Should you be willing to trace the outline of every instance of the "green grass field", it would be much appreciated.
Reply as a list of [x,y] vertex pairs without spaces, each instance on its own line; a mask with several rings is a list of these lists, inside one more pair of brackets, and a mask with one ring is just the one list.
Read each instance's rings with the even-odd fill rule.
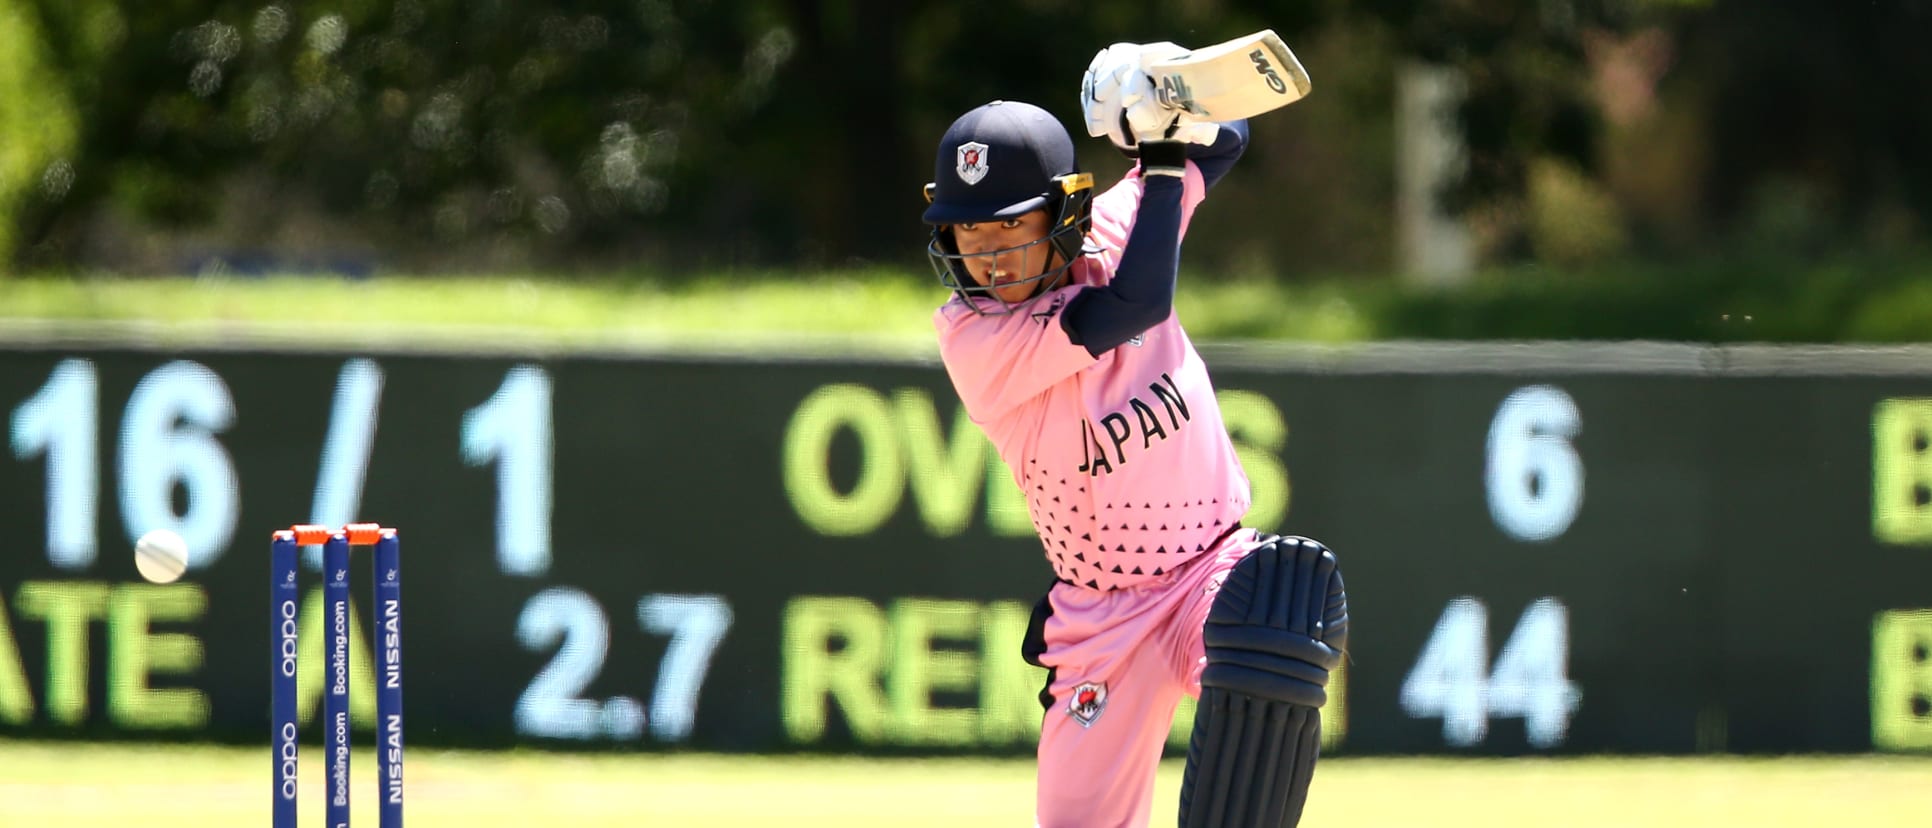
[[[408,818],[415,828],[561,825],[576,828],[608,826],[1030,826],[1031,764],[1022,760],[885,760],[444,752],[416,750],[407,757]],[[1870,828],[1932,825],[1932,757],[1437,760],[1334,758],[1323,763],[1303,825],[1313,828],[1437,826],[1522,826],[1696,828],[1714,826]],[[261,826],[266,822],[270,761],[263,749],[0,742],[0,826],[154,827]],[[304,746],[304,823],[319,825],[322,787],[319,749]],[[356,755],[355,819],[374,827],[373,755]],[[1181,775],[1178,761],[1161,766],[1153,825],[1169,825]]]

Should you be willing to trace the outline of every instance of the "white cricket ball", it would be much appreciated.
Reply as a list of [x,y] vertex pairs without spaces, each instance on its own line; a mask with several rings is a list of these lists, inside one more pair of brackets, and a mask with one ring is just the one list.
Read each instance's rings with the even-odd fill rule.
[[164,584],[177,580],[187,569],[189,551],[185,540],[176,532],[166,529],[155,529],[141,536],[135,545],[135,564],[142,577],[153,583]]

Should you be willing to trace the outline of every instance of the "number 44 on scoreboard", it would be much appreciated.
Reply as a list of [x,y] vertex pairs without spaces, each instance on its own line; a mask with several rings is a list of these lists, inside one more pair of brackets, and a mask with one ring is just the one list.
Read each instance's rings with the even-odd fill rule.
[[1442,718],[1445,742],[1462,748],[1482,743],[1491,718],[1524,718],[1528,742],[1535,748],[1551,748],[1563,743],[1570,720],[1581,700],[1581,691],[1566,677],[1568,646],[1567,608],[1554,597],[1535,600],[1524,613],[1491,669],[1487,665],[1488,608],[1475,597],[1460,597],[1450,601],[1400,690],[1400,705],[1413,718]]

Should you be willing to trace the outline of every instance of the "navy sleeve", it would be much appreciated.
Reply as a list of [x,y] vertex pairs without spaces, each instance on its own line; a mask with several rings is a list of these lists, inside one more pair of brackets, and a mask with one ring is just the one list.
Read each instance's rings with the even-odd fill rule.
[[[1171,314],[1179,256],[1181,208],[1184,187],[1181,179],[1168,176],[1151,176],[1143,179],[1144,192],[1135,223],[1113,279],[1107,286],[1087,288],[1074,294],[1060,320],[1072,343],[1083,346],[1096,358],[1165,320]],[[1208,188],[1224,176],[1244,152],[1250,134],[1246,120],[1223,123],[1212,145],[1189,144],[1186,157],[1199,169]]]
[[1071,342],[1085,347],[1096,359],[1165,320],[1171,314],[1179,256],[1180,230],[1184,184],[1181,178],[1166,175],[1143,178],[1143,192],[1136,219],[1110,284],[1076,291],[1062,315],[1061,323]]
[[1206,185],[1209,189],[1228,172],[1245,151],[1249,138],[1248,122],[1244,119],[1221,124],[1220,133],[1212,145],[1189,145],[1188,159],[1194,162],[1202,174]]

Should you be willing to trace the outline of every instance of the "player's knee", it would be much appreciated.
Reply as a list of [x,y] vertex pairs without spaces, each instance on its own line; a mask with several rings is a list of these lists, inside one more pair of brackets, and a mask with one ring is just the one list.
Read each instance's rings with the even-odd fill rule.
[[1203,688],[1218,687],[1246,695],[1312,707],[1325,705],[1329,671],[1339,665],[1346,648],[1347,622],[1346,598],[1335,556],[1328,548],[1308,538],[1278,537],[1256,548],[1230,571],[1209,613],[1203,635],[1208,662],[1201,678]]

